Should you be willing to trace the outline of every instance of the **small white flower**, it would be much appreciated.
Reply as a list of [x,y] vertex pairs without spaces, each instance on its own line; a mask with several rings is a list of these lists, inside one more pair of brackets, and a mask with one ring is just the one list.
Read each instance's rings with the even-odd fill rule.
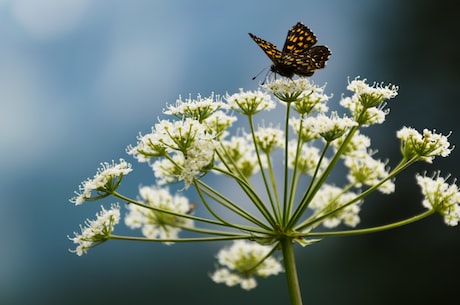
[[255,140],[256,144],[264,153],[268,154],[277,148],[284,148],[284,133],[281,129],[277,128],[269,127],[259,127],[255,134]]
[[344,107],[348,108],[354,119],[357,122],[362,126],[367,127],[376,124],[382,124],[385,120],[386,116],[389,112],[389,110],[383,108],[384,105],[378,105],[378,107],[367,107],[363,106],[358,96],[354,96],[352,97],[346,97],[341,99],[340,104]]
[[[224,159],[219,161],[217,167],[232,171],[237,171],[247,178],[259,172],[258,160],[255,151],[254,144],[249,134],[244,136],[234,136],[229,140],[221,142],[223,149],[220,149],[220,157]],[[260,158],[266,160],[263,154]]]
[[164,146],[173,151],[178,151],[186,153],[191,146],[197,141],[201,141],[205,138],[208,142],[213,140],[213,136],[207,132],[205,126],[195,119],[186,118],[188,119],[177,121],[172,121],[164,120],[155,125],[156,133],[162,135],[158,137]]
[[228,115],[222,111],[216,111],[202,122],[205,125],[208,132],[216,135],[216,140],[220,140],[224,138],[228,135],[227,129],[232,126],[233,123],[237,121],[237,117],[233,114],[232,116]]
[[310,116],[302,120],[294,117],[289,118],[289,124],[297,135],[300,137],[301,141],[305,143],[318,138],[320,137],[316,124],[317,124],[317,119],[318,118]]
[[[349,157],[358,158],[368,155],[368,150],[371,144],[371,141],[369,137],[362,134],[357,130],[347,144],[347,146],[342,150],[342,154]],[[332,142],[332,144],[337,151],[342,145],[347,135],[348,134],[344,134],[343,136]]]
[[240,283],[241,288],[245,290],[250,290],[257,287],[257,283],[255,279],[256,278],[249,277],[251,278],[243,278]]
[[[304,174],[313,175],[316,168],[320,159],[320,152],[318,148],[314,147],[304,144],[300,146],[300,152],[297,153],[297,141],[290,140],[289,144],[288,154],[289,152],[289,162],[288,166],[291,168],[296,168],[298,172]],[[323,168],[329,161],[324,157],[320,168]],[[297,164],[295,162],[297,156]]]
[[297,96],[301,93],[305,91],[310,91],[314,87],[310,81],[306,78],[300,78],[293,80],[286,78],[282,78],[276,80],[272,82],[267,83],[262,86],[264,88],[269,92],[277,96],[293,96],[297,95]]
[[114,225],[118,224],[120,217],[120,209],[118,204],[112,204],[110,209],[106,210],[101,205],[101,210],[97,215],[96,213],[97,219],[95,220],[91,220],[87,219],[85,222],[86,227],[80,226],[81,230],[81,234],[74,232],[75,237],[69,237],[69,239],[78,245],[75,250],[71,250],[71,252],[75,253],[79,256],[86,254],[89,249],[102,243],[106,241],[110,236],[114,228]]
[[385,85],[375,83],[371,86],[367,84],[365,78],[363,81],[357,78],[350,82],[347,88],[355,93],[352,97],[345,97],[341,99],[340,104],[349,109],[354,120],[362,126],[369,126],[375,124],[380,124],[384,122],[385,118],[389,111],[384,109],[385,101],[386,100],[396,97],[398,88],[397,86],[391,85],[383,86]]
[[361,201],[358,201],[344,208],[340,208],[345,204],[356,198],[356,194],[352,192],[348,192],[344,193],[343,189],[330,185],[324,184],[317,193],[308,208],[314,209],[318,217],[331,213],[328,217],[323,220],[322,225],[328,228],[333,228],[342,223],[351,227],[355,227],[360,221],[359,215]]
[[152,158],[156,158],[167,154],[176,151],[187,153],[188,150],[199,144],[196,142],[214,142],[215,136],[207,130],[206,126],[194,119],[188,118],[184,120],[175,121],[163,120],[156,124],[151,133],[144,136],[138,137],[138,144],[134,147],[128,147],[128,153],[132,155],[141,162],[145,162]]
[[427,209],[434,209],[443,216],[446,224],[450,226],[457,226],[460,220],[460,193],[459,189],[454,183],[450,185],[446,183],[446,179],[440,176],[440,172],[436,172],[432,177],[428,177],[419,175],[416,176],[417,182],[421,188],[424,196],[425,197],[422,203]]
[[240,277],[236,274],[232,273],[227,269],[226,268],[222,268],[217,270],[211,275],[211,279],[216,283],[223,283],[230,287],[234,286],[240,283],[241,281]]
[[310,114],[314,112],[325,112],[329,109],[325,104],[331,96],[324,94],[324,87],[319,87],[310,82],[307,78],[299,78],[294,80],[288,79],[280,79],[263,85],[264,88],[282,101],[287,102],[294,102],[295,108],[296,111],[301,114]]
[[313,86],[308,79],[304,78],[299,78],[295,80],[282,78],[284,79],[279,79],[261,86],[282,101],[287,102],[293,102],[305,91],[313,91]]
[[105,162],[101,163],[101,168],[98,168],[96,175],[91,179],[88,178],[87,180],[83,181],[79,187],[79,192],[75,192],[76,196],[69,200],[76,205],[80,205],[84,202],[92,199],[92,192],[95,191],[100,193],[95,197],[97,198],[108,195],[108,193],[114,190],[118,185],[122,177],[132,171],[131,164],[126,162],[124,159],[120,159],[118,164],[112,161],[112,163]]
[[157,133],[152,126],[152,132],[148,134],[144,135],[139,135],[136,140],[138,141],[136,146],[129,145],[126,150],[127,154],[132,155],[138,162],[143,163],[149,162],[153,158],[163,156],[167,153],[168,149],[164,144],[165,140],[164,135]]
[[177,176],[181,170],[181,166],[183,163],[183,156],[179,154],[174,154],[171,158],[165,159],[159,159],[153,162],[151,166],[158,185],[163,185],[177,182]]
[[[193,221],[190,219],[153,210],[133,204],[128,204],[129,213],[125,216],[125,224],[132,229],[141,228],[143,235],[148,238],[171,239],[177,239],[179,233],[183,227],[193,228]],[[169,193],[168,189],[163,189],[155,187],[149,187],[145,186],[140,188],[139,192],[142,200],[145,204],[158,209],[181,214],[187,214],[193,209],[187,198],[177,194],[173,196]],[[165,242],[165,244],[172,244],[172,242]]]
[[341,118],[338,116],[337,112],[332,112],[330,117],[323,114],[319,114],[316,118],[315,124],[319,134],[322,137],[327,141],[330,142],[340,137],[353,127],[358,125],[357,123],[349,118],[345,117]]
[[189,118],[179,121],[172,121],[164,120],[157,124],[151,134],[141,138],[137,146],[130,150],[131,154],[135,155],[138,160],[146,160],[162,156],[166,159],[160,159],[150,164],[155,173],[155,176],[160,179],[159,184],[169,183],[177,181],[185,181],[185,188],[188,188],[195,178],[204,174],[209,170],[213,163],[217,142],[214,135],[205,125],[194,119]]
[[394,85],[390,85],[384,86],[382,82],[379,84],[375,83],[371,86],[366,83],[366,79],[361,80],[358,78],[356,78],[352,81],[351,81],[347,87],[348,90],[352,91],[362,99],[366,99],[361,102],[368,103],[370,99],[375,100],[371,102],[374,104],[367,107],[372,107],[383,102],[384,100],[393,98],[397,96],[399,87]]
[[320,88],[321,87],[314,87],[310,92],[306,91],[302,92],[302,93],[296,100],[294,104],[295,108],[293,109],[300,114],[311,114],[317,112],[323,113],[328,111],[329,109],[326,102],[332,97],[324,94],[324,87]]
[[280,273],[283,269],[279,261],[272,257],[266,257],[272,249],[271,247],[258,244],[254,242],[242,241],[235,241],[231,247],[221,249],[217,255],[218,262],[223,267],[218,269],[210,277],[217,283],[224,283],[229,286],[240,284],[241,288],[248,290],[255,288],[257,284],[254,276],[266,277]]
[[269,95],[264,93],[261,91],[244,91],[240,88],[240,92],[232,95],[231,96],[227,95],[226,99],[228,103],[230,108],[243,114],[248,115],[253,115],[261,111],[274,109],[276,105]]
[[187,118],[191,118],[197,120],[201,122],[210,116],[215,112],[220,109],[227,109],[228,105],[222,101],[221,97],[212,93],[209,97],[203,98],[199,94],[196,99],[192,99],[190,95],[188,99],[182,100],[181,96],[176,101],[176,105],[169,105],[167,110],[162,111],[164,114],[173,115],[180,119]]
[[427,129],[423,129],[423,134],[421,134],[415,129],[408,127],[404,127],[397,132],[397,136],[401,141],[401,150],[403,157],[409,160],[416,157],[428,163],[432,163],[434,157],[439,156],[445,157],[449,155],[453,148],[449,148],[450,144],[448,141],[448,137],[443,135],[432,132]]
[[151,166],[155,176],[157,179],[157,184],[160,185],[175,183],[180,181],[184,181],[185,189],[188,189],[194,179],[203,175],[208,169],[208,167],[213,160],[213,155],[208,155],[206,150],[202,150],[202,154],[194,155],[191,154],[190,158],[186,159],[182,153],[174,153],[170,158],[160,159],[153,162]]
[[[361,187],[362,185],[373,186],[380,182],[382,180],[388,177],[389,174],[385,167],[386,167],[386,163],[374,159],[368,154],[364,155],[364,154],[356,158],[346,157],[344,164],[349,168],[349,172],[347,176],[348,180],[357,187]],[[391,180],[387,180],[377,189],[385,194],[388,194],[394,192],[395,187],[393,182]]]

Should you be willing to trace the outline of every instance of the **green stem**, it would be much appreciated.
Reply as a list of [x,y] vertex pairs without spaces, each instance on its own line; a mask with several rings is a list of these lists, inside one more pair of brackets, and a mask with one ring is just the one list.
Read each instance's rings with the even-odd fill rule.
[[291,305],[302,305],[302,300],[298,278],[296,265],[294,253],[293,243],[291,238],[283,238],[281,241],[284,263],[285,267],[285,271],[291,303]]
[[[322,173],[319,178],[317,176],[319,172],[321,163],[325,157],[327,151],[330,145],[330,142],[327,142],[324,147],[314,173],[312,177],[309,185],[301,200],[299,205],[290,219],[287,227],[290,228],[294,226],[295,224],[303,214],[306,209],[316,193],[327,177],[333,166],[329,165],[326,171],[328,173]],[[333,162],[337,162],[338,159]]]
[[129,241],[155,242],[165,243],[166,242],[175,243],[198,242],[222,241],[229,240],[248,239],[248,236],[243,235],[239,235],[222,237],[212,237],[190,238],[174,238],[168,239],[152,238],[136,237],[128,236],[114,235],[110,235],[109,239]]
[[[230,210],[241,217],[246,219],[255,224],[259,227],[271,231],[269,226],[268,226],[261,221],[250,213],[239,206],[231,200],[223,195],[207,184],[200,180],[195,180],[196,188],[199,193],[202,200],[205,205],[206,203],[204,197],[200,194],[202,193],[208,196],[216,202]],[[248,196],[248,197],[265,217],[269,217],[270,213],[261,202],[252,188],[248,187],[247,189],[245,184],[239,184],[242,189]],[[226,226],[233,226],[235,225],[230,223],[225,221]],[[218,215],[214,213],[213,215],[218,219],[222,219]],[[207,207],[210,212],[212,208]],[[269,221],[270,221],[270,218],[265,218]],[[238,180],[237,178],[234,179]]]
[[407,225],[415,222],[425,218],[435,213],[435,210],[428,210],[422,213],[404,220],[385,225],[370,228],[351,230],[345,231],[325,232],[309,233],[308,236],[310,237],[315,236],[319,236],[323,237],[328,236],[346,236],[362,234],[374,233],[387,230],[393,229]]
[[364,198],[379,188],[382,184],[391,179],[407,168],[409,166],[418,160],[417,156],[409,160],[404,159],[389,173],[387,177],[371,187],[364,191],[354,198],[348,202],[344,204],[338,208],[317,218],[311,217],[294,229],[299,231],[306,227],[313,225],[314,223],[318,223],[322,221],[322,220],[356,202]]
[[[266,175],[261,158],[260,152],[258,147],[255,134],[255,130],[253,118],[252,116],[248,116],[248,122],[250,127],[252,139],[258,162],[264,186],[266,190],[267,196],[271,206],[274,206],[274,201],[272,192],[270,190],[269,184]],[[279,219],[277,219],[277,215],[271,215],[270,213],[270,217],[278,220],[275,223],[279,221]]]
[[[277,222],[270,213],[268,209],[250,184],[246,179],[242,179],[238,176],[235,175],[230,172],[223,171],[217,167],[212,169],[215,170],[226,175],[227,175],[235,180],[248,197],[249,199],[262,214],[267,221],[274,227]],[[201,180],[197,180],[198,183],[205,185]],[[206,185],[206,189],[207,188],[214,191],[214,189]],[[215,192],[217,196],[222,197],[218,192]]]
[[270,180],[272,187],[272,188],[274,195],[274,201],[276,201],[276,205],[275,206],[275,202],[271,201],[271,205],[274,216],[278,221],[278,223],[281,222],[281,213],[280,208],[279,197],[277,189],[276,181],[274,172],[270,156],[268,153],[266,153],[268,169],[269,173]]
[[[289,202],[288,199],[288,190],[289,180],[288,176],[289,170],[289,152],[288,154],[289,146],[289,119],[290,115],[291,103],[287,103],[286,108],[285,132],[285,136],[284,169],[284,176],[283,199],[283,205],[282,226],[284,227],[288,220],[288,216],[290,213],[291,205],[291,201],[294,191],[291,186],[290,191]],[[296,167],[294,165],[294,172],[293,177],[296,171]],[[297,153],[296,155],[296,159],[294,164],[297,164]]]

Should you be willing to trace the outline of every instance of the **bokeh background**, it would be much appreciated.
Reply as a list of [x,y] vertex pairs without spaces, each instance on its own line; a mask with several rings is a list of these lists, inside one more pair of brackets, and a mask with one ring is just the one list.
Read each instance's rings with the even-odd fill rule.
[[[81,181],[94,174],[100,162],[124,157],[132,161],[124,152],[127,144],[134,144],[138,132],[148,132],[166,102],[174,102],[178,95],[236,92],[238,88],[255,89],[258,83],[250,78],[271,63],[247,35],[250,31],[282,47],[287,30],[298,21],[304,22],[315,32],[321,44],[327,44],[333,53],[327,67],[313,75],[317,84],[327,83],[327,91],[335,95],[334,104],[345,90],[348,77],[361,76],[370,80],[390,82],[401,86],[398,98],[390,102],[391,112],[385,124],[365,131],[372,139],[380,157],[395,165],[399,157],[399,147],[394,133],[404,125],[450,133],[450,142],[460,144],[460,86],[459,40],[460,20],[454,1],[436,0],[345,1],[341,0],[310,1],[236,0],[231,1],[23,0],[0,0],[0,305],[47,304],[288,304],[287,291],[283,276],[261,280],[257,289],[249,292],[212,283],[208,274],[214,270],[214,255],[223,244],[184,244],[169,246],[128,242],[108,242],[80,258],[67,251],[74,246],[66,238],[87,218],[93,218],[100,205],[91,203],[76,208],[68,202]],[[365,236],[327,239],[316,245],[297,252],[305,304],[453,304],[458,298],[460,231],[458,227],[446,227],[438,215],[410,226],[387,232]],[[396,194],[388,197],[372,196],[364,207],[362,226],[384,224],[422,211],[420,191],[415,184],[414,172],[439,170],[460,178],[459,154],[455,149],[450,158],[436,160],[434,165],[419,164],[398,177]],[[136,173],[129,176],[124,187],[135,195],[138,185],[154,183],[148,168],[136,166]]]

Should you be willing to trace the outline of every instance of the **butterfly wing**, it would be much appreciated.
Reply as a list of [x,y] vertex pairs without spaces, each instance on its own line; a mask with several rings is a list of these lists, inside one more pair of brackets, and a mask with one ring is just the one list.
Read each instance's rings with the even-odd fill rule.
[[291,28],[288,32],[286,40],[283,49],[283,53],[291,53],[300,54],[304,53],[317,42],[316,36],[314,34],[309,28],[300,22],[299,22]]
[[306,56],[310,57],[313,63],[315,69],[319,69],[324,68],[328,59],[331,54],[331,52],[328,47],[324,46],[314,46],[310,48],[309,48],[305,54]]
[[253,39],[272,61],[271,71],[283,76],[291,78],[295,75],[304,76],[312,76],[317,69],[324,68],[327,60],[331,54],[330,50],[325,46],[314,46],[317,41],[316,37],[312,31],[302,23],[298,22],[289,31],[282,51],[279,51],[275,45],[256,36],[249,32],[249,36]]
[[277,65],[282,56],[282,52],[278,50],[276,46],[273,44],[258,37],[251,33],[249,33],[250,36],[265,53],[272,61],[275,65]]
[[[287,74],[293,75],[306,76],[312,76],[317,69],[324,68],[328,59],[331,54],[330,50],[325,46],[315,46],[308,49],[304,54],[288,53],[283,53],[283,55],[279,62],[278,66],[274,68],[279,71],[274,72],[282,72],[279,74],[291,77]],[[289,73],[285,72],[289,70]]]
[[311,57],[307,55],[303,54],[285,53],[277,66],[272,69],[275,72],[281,75],[292,78],[294,75],[305,76],[312,76],[315,70],[315,64]]

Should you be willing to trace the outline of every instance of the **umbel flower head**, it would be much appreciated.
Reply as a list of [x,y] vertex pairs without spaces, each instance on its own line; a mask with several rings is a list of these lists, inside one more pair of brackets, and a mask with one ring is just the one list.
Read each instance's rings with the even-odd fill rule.
[[426,208],[437,212],[443,216],[446,224],[450,226],[457,226],[460,220],[460,189],[454,184],[449,185],[444,178],[439,176],[439,171],[430,177],[419,175],[415,176],[425,198],[422,203]]
[[[118,164],[113,161],[111,163],[106,162],[100,163],[102,167],[98,169],[96,174],[93,179],[88,179],[82,182],[79,188],[79,192],[74,192],[78,195],[69,200],[76,205],[81,205],[84,201],[101,199],[117,188],[121,181],[122,177],[132,171],[131,164],[127,163],[124,159],[120,159]],[[94,197],[92,195],[93,191],[98,194]]]
[[426,129],[423,130],[423,134],[412,128],[408,127],[404,127],[397,133],[397,137],[401,139],[401,151],[404,157],[408,160],[414,158],[418,158],[431,164],[435,156],[447,157],[452,150],[448,141],[448,137],[441,134],[437,134]]
[[120,217],[120,208],[118,204],[112,204],[109,210],[104,209],[104,207],[101,207],[101,212],[96,215],[98,219],[92,220],[86,220],[85,227],[81,227],[81,233],[74,232],[74,237],[69,237],[69,239],[78,245],[75,250],[71,250],[79,256],[85,253],[91,248],[104,242],[108,240],[113,230],[115,225],[119,223]]
[[[139,191],[142,201],[147,205],[156,209],[149,209],[144,206],[135,205],[133,204],[128,206],[129,211],[125,218],[125,224],[132,229],[141,228],[143,235],[148,238],[158,238],[165,240],[178,238],[178,234],[182,228],[193,228],[193,221],[176,215],[187,214],[193,210],[193,206],[189,202],[187,198],[178,194],[173,196],[167,189],[163,189],[151,186],[142,186]],[[160,211],[162,210],[175,213],[176,214],[168,214]],[[165,244],[173,244],[166,241]]]
[[232,246],[221,250],[217,255],[218,262],[222,266],[214,272],[210,277],[217,283],[224,283],[229,286],[240,285],[242,289],[249,290],[254,288],[258,285],[255,276],[266,277],[277,274],[283,271],[281,264],[274,258],[268,257],[272,251],[271,247],[260,245],[254,242],[240,241],[235,241]]
[[164,184],[179,181],[184,181],[187,189],[193,179],[205,174],[213,164],[214,153],[217,143],[215,139],[216,135],[203,124],[197,120],[190,118],[186,119],[172,122],[167,120],[163,120],[157,124],[151,133],[140,137],[137,145],[133,147],[128,147],[128,153],[132,155],[140,162],[146,162],[158,157],[165,157],[151,163],[155,176],[159,179],[158,184]]
[[[437,157],[447,157],[452,150],[447,136],[426,129],[421,132],[409,127],[404,127],[396,133],[395,141],[400,140],[401,160],[391,169],[389,160],[379,158],[377,151],[373,150],[371,138],[362,132],[368,126],[382,124],[389,112],[385,107],[397,94],[398,86],[379,83],[368,84],[365,79],[357,78],[348,83],[349,96],[342,96],[339,102],[345,109],[345,114],[335,107],[331,112],[326,104],[332,96],[325,93],[325,86],[320,87],[305,78],[293,79],[281,79],[264,85],[254,91],[241,90],[224,98],[214,94],[207,97],[180,99],[163,111],[165,117],[158,121],[147,134],[138,136],[136,145],[128,146],[127,153],[139,162],[149,165],[156,180],[155,186],[141,186],[138,198],[134,199],[118,191],[123,177],[132,170],[131,165],[122,159],[117,163],[103,163],[94,178],[85,180],[71,201],[76,205],[113,196],[127,204],[127,212],[123,222],[131,229],[139,229],[141,237],[112,235],[114,225],[119,222],[120,209],[117,204],[109,210],[103,209],[94,221],[87,221],[85,227],[71,239],[79,246],[73,251],[82,256],[90,248],[109,239],[126,240],[138,240],[171,244],[178,242],[233,241],[232,246],[224,248],[217,254],[218,266],[211,277],[215,282],[250,290],[257,286],[258,277],[264,278],[284,271],[290,282],[298,280],[293,274],[294,256],[293,245],[310,245],[328,236],[352,235],[382,231],[411,223],[435,213],[441,214],[448,225],[458,225],[460,218],[460,197],[458,187],[453,183],[449,185],[438,173],[432,177],[416,176],[425,198],[422,203],[428,210],[413,217],[382,226],[361,228],[361,210],[371,193],[377,191],[384,195],[394,192],[397,175],[414,163],[420,161],[431,163]],[[285,113],[283,123],[266,123],[258,117],[267,111],[274,111],[278,104]],[[191,204],[187,196],[193,189],[197,204]],[[246,127],[232,128],[237,119],[241,123],[245,119]],[[179,191],[171,193],[168,185],[179,184]],[[277,253],[279,248],[282,252],[284,268]],[[178,236],[187,230],[187,237]]]
[[389,113],[383,109],[385,101],[396,97],[398,88],[397,86],[391,85],[383,86],[385,85],[374,83],[371,87],[367,84],[365,79],[363,80],[357,78],[349,83],[347,89],[355,93],[350,97],[343,98],[340,103],[344,107],[348,108],[354,120],[362,126],[369,126],[375,124],[380,124],[384,122],[385,116]]

